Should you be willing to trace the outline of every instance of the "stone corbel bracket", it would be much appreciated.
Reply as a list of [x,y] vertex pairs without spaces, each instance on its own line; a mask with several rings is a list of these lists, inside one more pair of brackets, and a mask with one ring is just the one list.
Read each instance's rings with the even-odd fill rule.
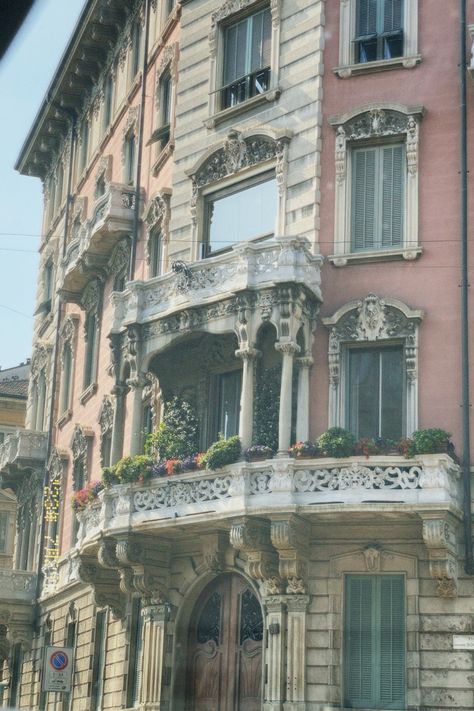
[[124,619],[125,615],[125,597],[120,591],[118,573],[114,570],[106,569],[99,565],[95,559],[87,557],[80,556],[81,562],[79,566],[78,573],[80,580],[84,583],[90,584],[94,593],[94,601],[97,606],[102,607],[106,606],[110,607],[113,617],[117,619]]
[[457,597],[457,575],[456,536],[455,520],[448,514],[436,513],[420,513],[423,523],[422,533],[424,542],[428,550],[429,558],[430,576],[438,582],[437,591],[439,596],[445,598],[452,598]]
[[199,575],[209,571],[216,574],[222,572],[225,567],[225,554],[229,544],[228,535],[224,532],[218,532],[206,534],[200,536],[202,555],[202,561],[196,570]]
[[290,516],[289,518],[272,520],[271,525],[271,541],[279,556],[279,573],[281,578],[286,581],[286,594],[307,594],[307,577],[309,552],[310,524],[306,521],[296,516]]
[[244,517],[233,522],[230,533],[230,542],[234,548],[247,554],[247,559],[245,563],[245,570],[248,576],[262,583],[264,596],[281,594],[282,588],[282,583],[279,573],[279,564],[278,555],[272,545],[271,538],[271,522],[265,519],[249,517]]
[[133,537],[128,537],[116,540],[115,554],[118,562],[120,577],[120,584],[121,590],[127,593],[137,592],[145,598],[149,600],[165,602],[169,600],[169,576],[170,546],[165,542],[149,542]]

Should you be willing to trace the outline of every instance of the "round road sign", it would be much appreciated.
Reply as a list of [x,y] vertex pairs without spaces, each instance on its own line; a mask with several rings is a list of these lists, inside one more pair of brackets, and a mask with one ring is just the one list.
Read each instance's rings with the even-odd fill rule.
[[63,651],[55,651],[50,658],[50,664],[52,668],[56,671],[63,671],[68,666],[69,660],[68,655]]

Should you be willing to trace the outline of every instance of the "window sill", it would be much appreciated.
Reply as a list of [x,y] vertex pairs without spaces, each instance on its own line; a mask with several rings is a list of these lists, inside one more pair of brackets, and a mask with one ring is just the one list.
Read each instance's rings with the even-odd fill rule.
[[153,176],[156,177],[158,173],[161,169],[164,164],[173,153],[175,145],[174,141],[170,140],[166,145],[160,152],[153,166],[152,171]]
[[392,59],[384,60],[340,66],[333,69],[334,73],[341,78],[345,79],[355,75],[378,72],[393,69],[411,69],[417,66],[422,60],[421,54],[416,56],[402,57]]
[[423,251],[421,247],[408,248],[392,250],[385,250],[371,251],[356,253],[344,253],[339,255],[335,254],[328,257],[329,262],[338,267],[343,267],[351,264],[362,263],[370,263],[399,260],[413,261],[419,257]]
[[204,122],[206,128],[211,129],[230,118],[246,112],[266,102],[272,102],[278,99],[281,94],[281,88],[275,88],[253,97],[234,106],[230,107],[218,112]]
[[96,393],[98,388],[98,384],[95,382],[93,382],[86,388],[80,396],[80,403],[83,405],[92,398],[95,393]]
[[72,410],[70,409],[66,409],[60,417],[57,422],[57,426],[60,430],[61,429],[71,420],[72,416]]

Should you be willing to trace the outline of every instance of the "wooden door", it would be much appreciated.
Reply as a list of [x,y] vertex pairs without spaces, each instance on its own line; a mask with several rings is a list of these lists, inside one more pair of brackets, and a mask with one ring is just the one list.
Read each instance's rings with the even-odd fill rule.
[[260,605],[253,591],[245,580],[237,575],[223,575],[206,588],[196,604],[190,625],[188,667],[187,676],[186,711],[260,711],[262,691],[262,653],[263,619]]

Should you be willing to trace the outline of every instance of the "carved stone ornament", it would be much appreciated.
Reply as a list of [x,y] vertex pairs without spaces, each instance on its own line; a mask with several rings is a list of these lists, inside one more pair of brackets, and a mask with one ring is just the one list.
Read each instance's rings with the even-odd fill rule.
[[96,177],[96,186],[103,179],[106,189],[111,180],[112,176],[112,162],[113,158],[112,155],[103,155],[100,159],[97,166]]
[[50,355],[52,348],[50,344],[37,343],[34,348],[31,360],[31,376],[33,380],[37,379],[41,373],[45,373],[48,366]]
[[127,274],[130,257],[130,242],[128,238],[123,238],[116,246],[113,251],[107,266],[107,273],[111,276],[116,277],[125,272]]
[[138,136],[139,114],[139,106],[135,106],[130,108],[128,112],[126,121],[123,130],[122,150],[121,157],[122,165],[125,165],[126,161],[127,139],[133,136]]
[[53,447],[47,467],[49,474],[49,482],[55,481],[60,483],[61,482],[64,470],[64,465],[67,460],[67,454],[65,451],[61,450],[56,447]]
[[443,517],[429,514],[420,514],[423,520],[423,527],[422,532],[424,542],[428,550],[430,571],[431,577],[437,581],[437,591],[439,596],[445,598],[452,598],[457,597],[457,583],[458,571],[456,552],[456,534],[453,520],[447,515]]
[[419,108],[413,113],[405,113],[395,109],[375,107],[360,113],[345,120],[330,120],[336,131],[335,153],[336,173],[336,180],[339,185],[345,180],[347,167],[347,144],[362,140],[383,138],[393,136],[406,136],[406,152],[407,168],[410,175],[416,175],[418,168],[419,123],[422,113]]
[[381,559],[380,552],[380,548],[375,545],[371,545],[366,547],[363,551],[364,558],[366,564],[367,572],[379,572],[380,570]]
[[263,585],[265,595],[276,595],[282,593],[282,582],[280,577],[278,555],[273,546],[270,536],[270,521],[252,517],[244,517],[233,522],[230,533],[230,542],[235,549],[243,551],[248,555],[245,564],[245,571],[251,578],[260,581]]
[[88,455],[88,439],[82,426],[77,424],[74,429],[71,445],[73,464],[73,481],[74,489],[77,490],[85,484],[78,475],[81,468],[85,479],[86,477],[86,471]]
[[163,73],[169,68],[172,83],[176,85],[178,78],[179,45],[178,42],[173,42],[175,43],[166,46],[163,50],[160,63],[157,70],[155,87],[155,105],[157,110],[158,110],[161,98],[160,83]]
[[68,315],[64,321],[61,330],[61,336],[63,345],[68,344],[72,346],[76,332],[78,316],[74,315]]
[[117,571],[107,569],[99,565],[94,558],[86,557],[81,556],[81,562],[78,569],[78,574],[81,581],[90,584],[94,592],[94,601],[97,606],[102,607],[106,606],[110,607],[113,617],[117,619],[123,619],[125,615],[126,601],[125,597],[121,592],[119,586],[119,577]]
[[80,305],[87,314],[98,314],[101,298],[101,285],[99,279],[93,279],[88,283],[83,292]]
[[[211,17],[211,26],[209,34],[209,47],[211,57],[215,57],[217,52],[217,40],[220,23],[232,15],[248,8],[257,3],[256,0],[226,0],[219,9],[214,12]],[[270,6],[272,19],[272,23],[274,27],[278,26],[281,14],[281,0],[271,0]]]
[[421,311],[413,311],[400,302],[390,299],[382,299],[371,292],[363,299],[356,302],[352,302],[338,311],[334,317],[322,319],[326,326],[330,327],[329,346],[330,381],[333,386],[337,385],[340,379],[341,355],[341,344],[346,343],[374,342],[397,339],[403,340],[405,344],[406,373],[408,380],[415,380],[417,376],[417,351],[418,347],[417,330],[423,315]]
[[309,553],[310,526],[307,521],[291,515],[288,519],[272,521],[271,526],[271,540],[279,555],[279,569],[280,577],[287,581],[286,594],[305,594],[307,590],[307,578]]
[[112,430],[113,426],[114,410],[112,402],[110,397],[106,395],[103,399],[102,403],[98,422],[100,427],[101,436],[109,434]]
[[200,190],[207,185],[221,181],[228,176],[247,168],[269,161],[275,161],[277,182],[279,189],[283,189],[286,172],[286,156],[289,137],[274,138],[270,136],[258,133],[245,137],[238,130],[232,129],[228,134],[222,147],[213,152],[195,172],[191,174],[192,180],[191,212],[194,223],[196,221],[197,211],[197,202]]

